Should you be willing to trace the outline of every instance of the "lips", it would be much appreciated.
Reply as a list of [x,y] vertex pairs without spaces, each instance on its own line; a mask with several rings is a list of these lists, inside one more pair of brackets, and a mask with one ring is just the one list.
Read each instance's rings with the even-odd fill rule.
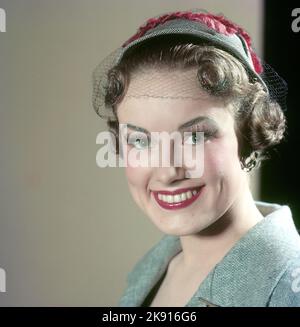
[[189,191],[198,190],[202,187],[200,186],[195,186],[197,187],[184,188],[178,189],[174,191],[169,191],[163,190],[153,191],[153,193],[157,193],[158,195],[158,193],[168,195],[174,195],[182,193]]
[[[205,185],[201,185],[203,186],[199,186],[190,188],[184,188],[178,189],[174,191],[166,191],[162,190],[158,191],[152,191],[154,198],[159,205],[160,206],[165,209],[170,210],[179,209],[184,208],[190,205],[197,199],[198,199],[202,192]],[[164,195],[174,195],[186,192],[187,192],[189,191],[193,192],[191,197],[187,199],[183,200],[179,202],[169,203],[159,199],[159,194]],[[194,194],[193,194],[196,190],[197,192],[198,193]]]

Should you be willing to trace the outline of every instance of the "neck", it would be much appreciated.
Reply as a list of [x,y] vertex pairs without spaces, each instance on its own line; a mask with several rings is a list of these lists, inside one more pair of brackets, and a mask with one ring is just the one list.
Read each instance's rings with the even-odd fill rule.
[[226,213],[210,226],[204,230],[197,234],[180,236],[182,251],[179,255],[181,260],[186,269],[193,269],[198,266],[208,269],[216,265],[244,234],[263,218],[262,214],[260,213],[255,204],[246,179],[242,187],[244,189],[238,194],[240,194]]

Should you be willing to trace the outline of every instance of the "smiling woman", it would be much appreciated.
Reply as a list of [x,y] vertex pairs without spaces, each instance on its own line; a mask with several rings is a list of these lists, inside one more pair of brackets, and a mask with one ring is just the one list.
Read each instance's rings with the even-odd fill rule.
[[[140,154],[160,147],[162,135],[190,133],[188,137],[182,136],[182,142],[170,145],[158,153],[162,155],[167,151],[173,160],[178,156],[178,149],[190,149],[191,156],[183,156],[182,165],[136,167],[127,159],[125,170],[129,188],[135,202],[146,214],[156,227],[166,235],[141,258],[127,277],[128,284],[119,302],[119,306],[300,306],[300,294],[292,287],[295,267],[300,263],[300,239],[288,206],[254,201],[248,183],[248,173],[266,157],[266,150],[283,140],[286,125],[284,108],[285,82],[269,68],[263,66],[251,46],[251,39],[243,29],[223,17],[194,10],[166,14],[150,19],[118,50],[98,65],[93,74],[94,82],[93,104],[97,113],[106,119],[110,130],[118,137],[120,125],[127,127],[127,133],[116,140],[126,146],[120,155],[125,158],[132,148]],[[203,146],[201,173],[195,178],[188,178],[186,174],[187,169],[199,150],[197,146],[202,140]],[[159,132],[158,142],[153,142],[152,132]],[[150,156],[155,156],[157,152],[151,152]]]

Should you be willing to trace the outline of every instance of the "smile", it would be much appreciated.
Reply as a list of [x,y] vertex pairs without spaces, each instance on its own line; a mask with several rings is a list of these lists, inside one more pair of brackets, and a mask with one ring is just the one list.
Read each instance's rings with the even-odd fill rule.
[[202,192],[204,185],[192,188],[180,189],[173,192],[165,191],[153,191],[153,194],[156,201],[162,208],[172,210],[177,209],[184,208],[190,205],[199,197]]

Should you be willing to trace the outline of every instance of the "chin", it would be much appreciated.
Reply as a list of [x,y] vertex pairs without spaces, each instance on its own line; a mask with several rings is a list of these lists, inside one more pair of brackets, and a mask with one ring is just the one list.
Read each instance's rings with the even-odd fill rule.
[[[203,231],[214,223],[218,219],[211,219],[204,221],[199,221],[195,222],[192,217],[188,217],[184,218],[183,216],[173,217],[162,216],[158,219],[157,217],[153,218],[154,217],[150,218],[154,225],[162,232],[166,234],[180,236],[192,235],[197,234]],[[177,220],[185,220],[185,222],[179,221]],[[169,222],[166,221],[169,220]]]

